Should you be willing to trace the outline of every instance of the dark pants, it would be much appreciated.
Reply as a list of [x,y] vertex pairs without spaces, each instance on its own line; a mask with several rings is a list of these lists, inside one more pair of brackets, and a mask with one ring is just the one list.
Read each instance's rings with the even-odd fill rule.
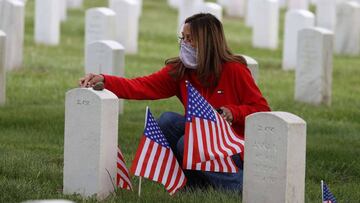
[[[211,186],[217,189],[234,190],[241,192],[242,190],[243,175],[243,171],[242,162],[239,155],[235,155],[231,157],[239,169],[239,173],[226,173],[212,172],[189,170],[183,170],[187,178],[187,185],[191,187],[197,187],[204,188],[208,186]],[[164,112],[158,120],[158,123],[169,143],[171,148],[175,154],[176,157],[181,165],[183,157],[184,149],[185,117],[179,114],[172,112]]]

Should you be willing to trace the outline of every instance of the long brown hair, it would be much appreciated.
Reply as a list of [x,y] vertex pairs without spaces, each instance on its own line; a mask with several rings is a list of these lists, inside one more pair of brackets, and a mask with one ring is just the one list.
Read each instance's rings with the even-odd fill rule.
[[[196,70],[198,79],[203,85],[208,87],[213,85],[216,86],[220,78],[222,67],[222,63],[231,61],[235,61],[246,65],[246,60],[242,56],[234,55],[229,49],[225,39],[222,23],[214,16],[208,13],[200,13],[189,17],[185,20],[185,24],[190,24],[190,34],[196,45],[197,49],[197,62],[198,66]],[[181,61],[179,57],[166,59],[165,64],[173,64],[173,68],[169,74],[176,79],[181,79],[187,70]]]

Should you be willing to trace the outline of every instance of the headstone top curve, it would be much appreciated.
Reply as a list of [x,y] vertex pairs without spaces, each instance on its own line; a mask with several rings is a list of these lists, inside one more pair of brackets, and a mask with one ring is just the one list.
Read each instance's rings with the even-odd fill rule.
[[293,124],[297,123],[300,124],[306,124],[306,123],[303,119],[296,115],[288,112],[277,111],[274,111],[270,112],[260,112],[254,113],[246,117],[246,119],[253,119],[259,116],[263,116],[265,115],[274,117],[282,120],[286,122],[286,123]]
[[115,94],[110,91],[106,89],[99,91],[93,90],[93,88],[75,88],[66,92],[66,95],[69,95],[75,93],[82,93],[80,92],[86,93],[90,93],[95,95],[100,99],[118,99],[118,98]]
[[330,30],[325,28],[319,27],[312,27],[310,28],[305,28],[299,31],[299,32],[310,31],[314,31],[319,32],[324,35],[333,35],[333,32]]
[[94,7],[96,8],[91,8],[87,11],[91,12],[94,11],[99,11],[106,15],[116,15],[116,14],[112,9],[104,7]]
[[94,41],[89,44],[90,45],[100,43],[106,44],[108,46],[113,49],[118,49],[122,50],[125,49],[123,45],[116,41],[112,40],[97,40],[99,41]]

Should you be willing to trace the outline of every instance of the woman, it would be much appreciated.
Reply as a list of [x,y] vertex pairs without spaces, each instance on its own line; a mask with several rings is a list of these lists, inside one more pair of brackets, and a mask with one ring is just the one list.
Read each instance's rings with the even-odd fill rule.
[[[187,96],[185,81],[189,81],[212,106],[220,111],[222,116],[230,123],[239,136],[244,137],[244,125],[245,117],[251,113],[270,110],[269,106],[256,85],[246,65],[244,58],[232,54],[225,40],[222,24],[217,18],[210,14],[195,14],[185,20],[180,43],[180,52],[179,57],[173,58],[166,60],[166,65],[159,71],[147,76],[130,79],[107,75],[88,74],[83,78],[79,80],[80,87],[91,87],[98,82],[104,82],[105,88],[113,92],[120,98],[128,99],[151,100],[166,98],[177,96],[185,107]],[[239,172],[234,174],[197,171],[185,171],[190,186],[212,186],[216,188],[220,188],[241,191],[242,187],[242,162],[239,155],[233,155],[233,159],[236,165],[240,168]],[[165,112],[160,117],[158,122],[177,158],[182,163],[183,148],[184,148],[183,138],[185,125],[185,120],[184,116],[173,112]]]

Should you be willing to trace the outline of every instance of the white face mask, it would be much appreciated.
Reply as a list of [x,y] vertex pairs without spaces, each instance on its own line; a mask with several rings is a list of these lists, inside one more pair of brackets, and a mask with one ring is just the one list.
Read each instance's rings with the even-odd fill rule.
[[182,40],[180,43],[180,50],[179,57],[182,62],[186,68],[192,69],[196,69],[197,67],[197,52],[196,48],[192,47],[191,45],[186,43]]

